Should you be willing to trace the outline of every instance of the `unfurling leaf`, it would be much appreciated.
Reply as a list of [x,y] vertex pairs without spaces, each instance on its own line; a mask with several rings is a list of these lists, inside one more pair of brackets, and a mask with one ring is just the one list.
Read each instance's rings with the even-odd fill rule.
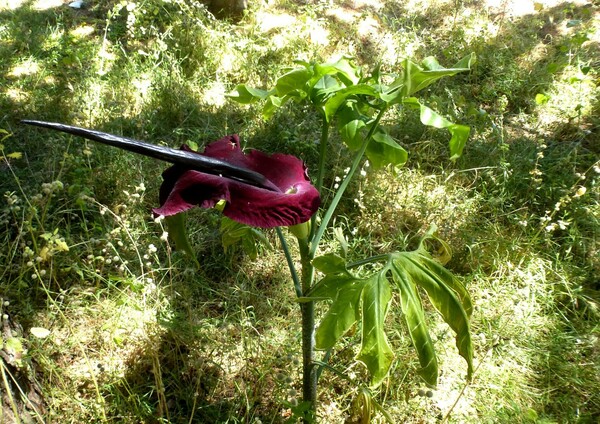
[[220,230],[222,243],[224,250],[226,251],[232,246],[236,244],[240,244],[244,252],[252,259],[256,259],[258,255],[258,249],[261,244],[269,248],[272,248],[264,233],[257,228],[251,227],[247,225],[236,222],[226,217],[222,217]]
[[188,257],[192,260],[198,269],[201,267],[196,257],[196,254],[189,241],[185,224],[186,220],[186,213],[180,213],[172,216],[165,217],[165,221],[167,225],[167,229],[169,236],[175,243],[175,248],[185,252]]
[[428,107],[420,103],[418,99],[413,97],[403,99],[402,103],[407,106],[420,110],[420,120],[425,125],[432,126],[439,129],[446,128],[452,135],[449,145],[450,149],[451,160],[455,160],[461,155],[470,133],[470,127],[453,123]]

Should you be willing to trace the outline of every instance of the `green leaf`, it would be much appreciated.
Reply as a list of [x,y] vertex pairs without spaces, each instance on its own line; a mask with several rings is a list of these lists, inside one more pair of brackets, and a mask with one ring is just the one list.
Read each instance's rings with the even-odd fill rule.
[[[359,320],[361,324],[362,345],[357,359],[365,363],[371,375],[373,385],[379,384],[388,373],[394,355],[385,336],[385,318],[392,295],[392,288],[387,278],[389,272],[400,297],[400,306],[421,365],[420,373],[428,385],[435,386],[438,378],[438,367],[437,358],[428,327],[418,287],[422,287],[444,320],[456,334],[456,343],[459,353],[467,361],[467,378],[471,379],[473,371],[473,351],[469,320],[473,305],[464,286],[443,266],[429,256],[421,243],[419,250],[408,252],[396,252],[385,255],[379,255],[348,265],[339,256],[328,254],[316,259],[316,266],[327,275],[308,293],[308,297],[314,300],[332,299],[332,303],[317,329],[317,347],[328,350]],[[363,278],[352,274],[348,269],[371,263],[380,263],[384,258],[388,260],[380,269]],[[432,237],[433,228],[426,237]]]
[[394,357],[393,352],[388,342],[384,329],[385,318],[392,295],[390,284],[385,277],[385,273],[380,272],[372,276],[366,283],[362,293],[362,344],[357,359],[365,364],[371,375],[371,386],[378,386],[386,376],[388,372]]
[[278,97],[282,97],[288,95],[300,98],[304,98],[308,95],[305,90],[305,84],[309,81],[313,74],[310,68],[303,67],[294,69],[278,78],[275,88]]
[[408,154],[405,149],[401,146],[388,134],[381,128],[378,128],[373,135],[372,139],[367,147],[366,154],[370,162],[374,169],[380,169],[390,164],[396,166],[400,166],[405,164],[408,158]]
[[404,97],[410,96],[419,91],[425,88],[441,78],[454,75],[461,72],[469,71],[471,66],[475,61],[475,53],[466,56],[458,62],[451,68],[443,68],[435,58],[431,57],[424,59],[421,66],[408,59],[403,60],[403,69],[399,76],[381,95],[381,99],[385,101],[390,105],[400,103]]
[[365,285],[364,280],[358,280],[344,276],[339,276],[336,278],[330,277],[327,286],[336,290],[335,297],[329,309],[321,321],[315,333],[315,341],[317,349],[327,350],[333,347],[338,340],[355,324],[359,317],[359,311],[361,294]]
[[325,274],[342,273],[346,273],[345,260],[339,256],[333,253],[330,253],[313,259],[312,263],[314,267]]
[[467,292],[454,276],[437,262],[414,252],[406,253],[406,259],[414,265],[409,267],[405,261],[404,266],[413,281],[425,289],[432,304],[442,316],[445,322],[452,328],[456,335],[456,345],[460,354],[467,363],[467,380],[471,379],[473,371],[473,349],[470,331],[469,318],[472,312],[472,304]]
[[420,120],[425,125],[441,129],[446,128],[451,134],[451,139],[449,142],[451,160],[455,160],[461,155],[470,133],[470,127],[453,123],[428,107],[420,103],[418,99],[414,97],[410,97],[402,100],[402,103],[407,106],[420,110]]
[[330,94],[340,90],[342,87],[337,79],[336,79],[330,75],[325,75],[318,80],[310,90],[310,98],[312,102],[316,105],[320,105],[324,103],[327,99]]
[[379,98],[379,92],[374,87],[364,84],[359,84],[344,88],[341,89],[328,99],[324,106],[325,115],[328,122],[331,120],[341,106],[346,103],[349,97],[359,95],[369,95],[376,98]]
[[258,255],[258,250],[260,245],[264,245],[271,249],[271,246],[267,238],[263,232],[256,228],[245,225],[232,220],[226,217],[222,217],[220,229],[222,245],[226,253],[232,245],[240,244],[244,252],[252,259],[256,259]]
[[174,240],[176,249],[184,251],[193,261],[197,269],[200,269],[200,264],[197,259],[194,251],[189,241],[185,224],[186,220],[186,213],[182,212],[171,216],[165,217],[166,226],[170,237]]
[[266,90],[256,89],[243,84],[236,86],[233,92],[226,96],[229,97],[241,104],[249,104],[253,103],[257,101],[266,99],[272,92]]
[[368,117],[360,114],[354,102],[345,102],[347,103],[338,109],[338,126],[342,139],[350,150],[358,150],[362,143],[363,137],[361,134],[361,129],[365,128]]
[[413,62],[407,59],[404,62],[404,88],[405,86],[404,96],[410,96],[423,89],[445,76],[451,76],[461,72],[469,71],[471,66],[475,60],[475,53],[466,56],[458,62],[451,68],[445,68],[440,65],[435,58],[431,57],[424,59],[422,63],[423,67],[418,66]]
[[263,119],[267,119],[271,118],[277,109],[283,105],[287,99],[287,98],[282,99],[282,98],[272,95],[267,98],[267,99],[263,107],[263,111],[262,113]]
[[462,284],[446,269],[434,260],[415,251],[395,254],[392,261],[393,265],[392,272],[402,278],[409,280],[425,289],[432,304],[438,311],[448,325],[452,328],[456,335],[456,344],[460,355],[466,360],[468,369],[466,378],[471,379],[473,368],[473,350],[470,329],[469,318],[472,312],[472,305],[470,297]]
[[542,105],[547,103],[550,99],[551,98],[547,95],[542,93],[538,93],[535,97],[535,101],[537,105]]
[[422,303],[414,283],[400,261],[395,260],[392,269],[393,280],[398,287],[400,294],[400,304],[410,337],[417,352],[421,366],[419,373],[426,383],[432,386],[436,386],[438,375],[438,367],[436,354],[429,334]]
[[353,64],[351,57],[344,56],[335,62],[320,64],[314,64],[314,70],[315,74],[320,76],[327,75],[335,75],[347,86],[356,84],[360,79],[360,68]]

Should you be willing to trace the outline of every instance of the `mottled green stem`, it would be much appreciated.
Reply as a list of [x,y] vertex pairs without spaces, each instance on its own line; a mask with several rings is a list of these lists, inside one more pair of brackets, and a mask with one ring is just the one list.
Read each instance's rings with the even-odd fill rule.
[[[314,311],[314,301],[300,303],[302,320],[302,336],[303,380],[303,401],[309,403],[310,406],[304,417],[303,422],[308,423],[314,422],[313,418],[316,410],[317,392],[317,369],[314,362],[315,358],[315,334]],[[307,239],[298,239],[301,259],[302,271],[301,283],[303,296],[305,296],[312,286],[314,275],[314,270],[309,253],[309,245]]]

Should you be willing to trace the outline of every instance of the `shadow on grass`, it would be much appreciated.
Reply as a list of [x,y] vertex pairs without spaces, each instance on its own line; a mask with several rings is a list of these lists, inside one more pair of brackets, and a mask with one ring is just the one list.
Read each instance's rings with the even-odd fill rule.
[[[234,380],[218,360],[217,344],[198,335],[197,331],[206,317],[193,318],[181,311],[196,310],[188,301],[200,303],[217,296],[225,300],[232,295],[226,291],[207,290],[184,300],[171,299],[175,317],[163,322],[164,332],[154,336],[131,357],[124,378],[104,389],[105,398],[115,417],[183,422],[192,417],[199,422],[220,422],[245,416],[275,419],[281,407],[270,397],[273,383],[268,376],[253,375],[251,367],[241,364]],[[0,98],[0,109],[8,112],[0,118],[0,126],[15,131],[15,137],[7,144],[26,153],[27,161],[13,166],[19,179],[39,182],[59,168],[59,159],[74,148],[54,144],[67,138],[60,135],[40,134],[38,130],[18,128],[17,121],[23,117],[70,122],[78,118],[70,93],[83,90],[96,79],[86,74],[84,65],[98,54],[91,40],[77,40],[68,31],[82,23],[89,23],[88,16],[66,9],[33,11],[29,2],[17,10],[0,12],[0,21],[8,23],[10,41],[0,46],[3,57],[11,57],[0,65],[0,77],[7,85]],[[491,115],[497,112],[509,114],[532,110],[535,93],[547,90],[566,59],[553,56],[552,50],[538,61],[537,70],[524,76],[519,65],[507,59],[527,54],[551,34],[555,47],[569,46],[572,40],[557,35],[555,26],[567,19],[577,18],[584,8],[574,7],[567,13],[563,4],[534,16],[506,22],[504,30],[494,42],[462,47],[458,54],[454,42],[461,37],[460,29],[451,35],[447,46],[437,46],[436,51],[453,59],[474,49],[481,59],[474,75],[462,76],[433,88],[431,94],[442,100],[444,90],[463,83],[464,97],[475,107],[470,123],[478,127],[495,124],[476,113],[480,106],[488,107]],[[563,176],[564,164],[559,158],[577,156],[576,170],[584,169],[598,152],[598,122],[592,118],[599,110],[597,101],[592,115],[558,128],[555,134],[544,136],[550,152],[539,164],[549,181],[562,180],[561,187],[549,187],[544,196],[530,190],[532,163],[539,149],[538,133],[513,138],[507,152],[502,132],[485,139],[476,136],[458,166],[496,166],[503,160],[511,160],[513,171],[498,187],[497,175],[491,174],[478,189],[490,197],[506,202],[502,209],[516,210],[533,202],[538,213],[552,207],[563,189],[575,183],[574,175]],[[219,138],[227,128],[242,128],[247,118],[242,112],[226,107],[209,112],[201,110],[195,95],[179,82],[166,78],[158,84],[155,96],[140,113],[124,118],[112,117],[103,123],[101,129],[155,142],[162,139],[172,146],[191,140],[199,142]],[[150,193],[156,192],[159,182],[156,162],[98,146],[97,153],[90,161],[74,162],[62,178],[70,188],[89,189],[102,204],[116,205],[126,201],[122,192],[123,180],[139,174],[148,182]],[[562,367],[571,355],[594,355],[593,348],[579,349],[574,336],[567,345],[559,333],[551,336],[545,348],[551,353],[551,362],[538,364],[549,385],[562,380],[561,391],[552,390],[548,403],[559,400],[547,413],[554,416],[572,416],[580,405],[586,406],[588,417],[597,417],[598,398],[591,394],[581,395],[580,387],[593,377],[585,373],[579,381],[567,378],[582,358],[573,358],[574,367]],[[283,110],[277,120],[253,130],[250,145],[269,151],[284,151],[305,157],[314,170],[317,154],[314,136],[319,131],[301,110]],[[253,304],[264,322],[278,316],[268,298],[275,298],[286,271],[282,269],[273,276],[257,273],[250,277],[267,284],[267,289],[254,287],[246,303]],[[10,292],[19,296],[13,316],[27,327],[35,325],[35,315],[46,307],[47,291],[27,285]],[[232,259],[213,247],[200,248],[213,265],[204,271],[206,277],[216,282],[238,283],[237,276],[248,264],[236,256],[231,267],[218,268],[221,261]],[[493,221],[499,225],[514,226],[514,221],[493,215],[498,208],[494,205],[463,224],[459,234]],[[70,211],[56,212],[47,229],[63,226],[67,221],[72,228],[83,228],[91,216]],[[13,72],[24,56],[47,65],[42,77],[24,74],[19,76]],[[415,29],[431,25],[430,15],[410,16],[405,25]],[[215,245],[219,240],[213,232],[197,233],[197,246]],[[1,168],[0,191],[17,190],[6,169]],[[52,294],[58,295],[64,284],[82,284],[75,274],[66,274],[60,286],[49,287]],[[91,233],[73,230],[69,244],[82,243]],[[402,228],[407,232],[419,230],[419,221],[405,214],[401,220],[414,223],[412,228]],[[24,277],[18,269],[16,274],[2,274],[21,286]],[[446,157],[445,147],[432,147],[432,157]],[[496,68],[497,54],[507,54],[506,67]],[[497,101],[504,94],[508,99],[508,109],[499,111]],[[365,40],[364,62],[376,52]],[[439,19],[453,10],[433,10],[432,15]],[[457,270],[468,271],[461,267],[467,255],[451,265]],[[336,170],[336,156],[332,156],[330,183]],[[65,28],[50,38],[49,28]],[[431,137],[431,132],[419,132],[417,139]],[[401,8],[392,12],[396,17],[406,15]],[[122,104],[115,96],[114,115]],[[348,24],[343,30],[353,34],[357,30]],[[156,201],[149,198],[144,206],[149,209]],[[568,395],[578,394],[571,403],[566,402]],[[10,229],[9,241],[19,234]],[[341,22],[332,18],[332,25],[341,26]],[[575,256],[585,256],[593,252],[580,252]],[[406,134],[404,129],[398,129],[398,136]],[[100,235],[110,228],[98,228]],[[351,205],[345,205],[351,217]],[[552,64],[553,72],[545,71]]]

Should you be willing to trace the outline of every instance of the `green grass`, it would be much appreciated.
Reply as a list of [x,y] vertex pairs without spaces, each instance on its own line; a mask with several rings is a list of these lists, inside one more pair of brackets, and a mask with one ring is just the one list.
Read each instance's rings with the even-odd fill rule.
[[[218,213],[199,209],[190,214],[188,225],[201,269],[165,240],[163,222],[152,219],[163,165],[110,148],[20,125],[19,119],[32,118],[81,125],[176,147],[189,141],[200,145],[230,133],[240,133],[246,146],[300,155],[315,174],[319,120],[293,104],[265,123],[256,107],[240,107],[222,96],[241,82],[267,88],[296,59],[325,59],[348,53],[367,69],[380,61],[384,70],[395,70],[405,55],[418,60],[433,54],[446,66],[473,51],[479,57],[474,71],[433,84],[424,96],[427,103],[455,121],[469,124],[474,131],[462,157],[454,164],[447,159],[447,133],[422,128],[413,114],[398,110],[384,125],[411,152],[407,167],[374,172],[366,167],[344,200],[334,224],[347,239],[350,258],[414,247],[420,236],[434,223],[455,254],[447,265],[466,284],[474,300],[475,377],[467,386],[464,363],[457,353],[451,332],[433,312],[429,317],[443,375],[432,397],[421,396],[417,359],[398,314],[390,313],[391,340],[397,359],[387,380],[373,394],[396,422],[525,423],[594,423],[600,419],[600,283],[599,54],[599,6],[549,2],[536,13],[521,15],[482,7],[476,2],[301,3],[286,1],[253,4],[239,23],[215,20],[199,3],[151,0],[121,7],[116,2],[93,3],[81,11],[58,5],[42,9],[37,2],[0,2],[0,127],[8,132],[0,156],[0,288],[3,343],[16,336],[24,346],[22,362],[2,356],[1,392],[26,393],[35,386],[40,398],[1,400],[0,421],[41,422],[150,422],[281,423],[291,421],[300,386],[300,323],[293,288],[274,234],[267,234],[275,249],[262,246],[255,260],[236,247],[225,252],[220,243]],[[352,331],[334,350],[334,362],[351,380],[324,370],[319,393],[321,423],[356,422],[357,381],[365,381],[365,369],[353,360],[359,349]],[[325,196],[348,165],[349,155],[333,133]],[[339,238],[329,231],[322,251],[341,250]],[[51,331],[44,339],[30,334],[36,326]]]

